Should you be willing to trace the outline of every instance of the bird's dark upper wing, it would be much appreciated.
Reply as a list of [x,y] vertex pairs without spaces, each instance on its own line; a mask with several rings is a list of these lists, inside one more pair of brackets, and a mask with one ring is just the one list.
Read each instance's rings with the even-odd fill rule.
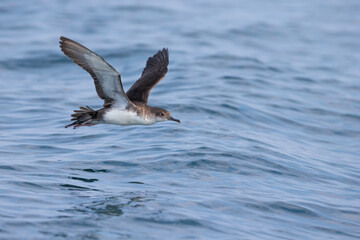
[[146,65],[142,73],[142,75],[132,86],[126,93],[128,97],[131,101],[143,102],[143,103],[147,104],[149,95],[152,88],[159,82],[164,78],[167,72],[167,67],[169,63],[168,49],[163,48],[162,50],[157,52],[153,57],[148,58]]
[[130,102],[124,91],[122,86],[120,74],[109,64],[101,57],[95,53],[78,43],[65,37],[61,37],[60,46],[61,50],[77,64],[89,73],[94,80],[95,85],[98,96],[105,101],[104,106],[108,106],[113,103],[120,105],[126,105]]

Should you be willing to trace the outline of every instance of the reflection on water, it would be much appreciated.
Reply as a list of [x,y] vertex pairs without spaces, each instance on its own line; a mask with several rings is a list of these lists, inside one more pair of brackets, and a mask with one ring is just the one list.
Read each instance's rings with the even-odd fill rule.
[[80,204],[70,209],[63,210],[63,212],[74,213],[72,212],[77,212],[85,214],[89,214],[94,215],[98,217],[102,215],[109,216],[119,216],[123,214],[123,209],[134,208],[139,208],[144,207],[143,202],[151,201],[155,200],[149,197],[139,196],[135,196],[135,193],[130,192],[118,197],[108,197],[101,200],[97,200]]

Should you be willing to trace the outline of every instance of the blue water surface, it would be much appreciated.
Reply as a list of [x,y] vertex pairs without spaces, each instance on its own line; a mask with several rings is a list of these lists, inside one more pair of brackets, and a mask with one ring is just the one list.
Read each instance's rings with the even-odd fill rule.
[[[283,0],[171,1],[89,1],[1,0],[0,8],[0,239],[360,239],[360,2],[356,0],[316,0],[294,1]],[[58,46],[59,36],[66,36],[85,45],[102,56],[120,72],[126,90],[138,79],[148,57],[167,46],[170,54],[169,72],[164,80],[153,89],[148,104],[165,108],[183,123],[165,122],[147,126],[100,125],[75,129],[65,129],[73,109],[87,105],[99,109],[103,102],[97,97],[91,76],[62,54]]]

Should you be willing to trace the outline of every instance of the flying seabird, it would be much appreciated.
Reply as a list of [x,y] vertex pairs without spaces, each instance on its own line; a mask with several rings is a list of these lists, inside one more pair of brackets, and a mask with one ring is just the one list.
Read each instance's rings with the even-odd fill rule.
[[88,106],[84,107],[80,107],[80,110],[74,110],[75,113],[71,115],[74,122],[64,127],[74,126],[74,129],[83,126],[92,126],[101,123],[123,125],[147,125],[169,120],[180,123],[180,120],[173,118],[167,110],[158,107],[154,107],[147,105],[150,92],[152,88],[164,78],[168,70],[167,67],[169,63],[168,49],[164,48],[148,59],[145,67],[140,78],[133,84],[129,90],[125,93],[122,85],[120,74],[109,64],[101,57],[82,45],[72,40],[65,37],[60,37],[60,49],[74,62],[80,66],[90,74],[94,81],[97,94],[100,98],[104,100],[103,109],[95,110]]

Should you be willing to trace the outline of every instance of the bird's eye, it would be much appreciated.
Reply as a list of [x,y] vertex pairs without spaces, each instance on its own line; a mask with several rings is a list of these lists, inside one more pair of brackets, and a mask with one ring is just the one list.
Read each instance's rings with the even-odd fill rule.
[[161,116],[164,116],[166,114],[162,113],[161,112]]

